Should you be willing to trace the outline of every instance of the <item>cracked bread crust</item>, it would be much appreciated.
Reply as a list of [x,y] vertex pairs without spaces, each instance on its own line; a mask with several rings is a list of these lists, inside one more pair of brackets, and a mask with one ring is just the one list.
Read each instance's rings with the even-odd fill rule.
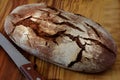
[[6,32],[13,41],[14,42],[20,47],[31,54],[35,55],[39,58],[49,62],[60,66],[71,70],[84,72],[91,73],[95,73],[103,71],[110,67],[114,62],[116,58],[116,46],[113,39],[112,38],[109,33],[104,30],[99,24],[79,14],[76,14],[68,12],[48,6],[43,3],[39,3],[41,4],[31,4],[20,6],[14,9],[6,18],[4,27]]

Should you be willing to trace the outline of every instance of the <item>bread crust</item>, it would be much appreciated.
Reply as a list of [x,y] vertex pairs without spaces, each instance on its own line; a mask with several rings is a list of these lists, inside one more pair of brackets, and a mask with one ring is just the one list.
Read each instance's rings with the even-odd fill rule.
[[71,70],[84,72],[91,73],[95,73],[103,71],[110,67],[115,61],[116,57],[116,49],[117,49],[114,41],[109,33],[102,27],[97,23],[79,14],[76,14],[65,11],[51,7],[50,7],[43,3],[38,3],[40,4],[29,4],[20,6],[14,9],[6,18],[4,28],[6,32],[13,41],[14,42],[20,47],[31,54],[37,56],[37,57],[46,61],[60,66]]

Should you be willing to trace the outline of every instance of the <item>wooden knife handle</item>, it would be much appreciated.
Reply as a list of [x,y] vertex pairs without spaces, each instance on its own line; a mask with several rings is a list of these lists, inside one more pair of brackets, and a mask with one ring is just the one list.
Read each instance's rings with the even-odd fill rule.
[[27,63],[29,64],[25,64],[20,67],[20,69],[21,71],[28,80],[45,80],[39,73],[35,71],[34,66],[32,63]]

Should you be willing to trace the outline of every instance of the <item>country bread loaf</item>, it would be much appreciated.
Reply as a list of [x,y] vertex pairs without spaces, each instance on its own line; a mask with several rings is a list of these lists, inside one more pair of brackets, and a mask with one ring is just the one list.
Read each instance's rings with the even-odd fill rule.
[[77,71],[90,73],[94,73],[101,72],[107,69],[115,62],[116,56],[116,46],[114,41],[109,33],[99,24],[79,14],[76,14],[72,13],[62,10],[51,7],[43,3],[38,3],[40,4],[35,3],[37,4],[29,4],[20,6],[14,9],[6,18],[4,27],[6,32],[8,35],[13,41],[15,43],[24,50],[35,56],[36,56],[41,59],[46,61],[71,70]]

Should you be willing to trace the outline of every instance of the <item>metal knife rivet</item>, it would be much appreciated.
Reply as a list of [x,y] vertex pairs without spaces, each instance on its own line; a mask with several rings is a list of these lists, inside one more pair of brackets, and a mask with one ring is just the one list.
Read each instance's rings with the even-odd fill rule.
[[38,76],[36,79],[37,80],[41,80]]
[[27,67],[27,70],[30,70],[31,68],[32,67]]

